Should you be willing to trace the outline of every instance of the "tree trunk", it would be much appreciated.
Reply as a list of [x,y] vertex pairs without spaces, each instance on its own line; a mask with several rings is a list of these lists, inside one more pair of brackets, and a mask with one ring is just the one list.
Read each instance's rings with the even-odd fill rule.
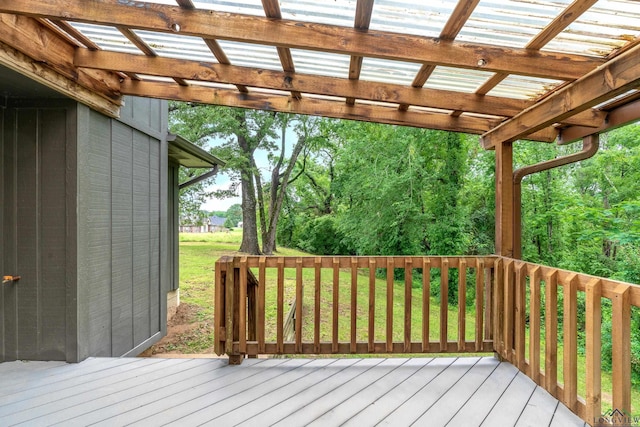
[[276,247],[276,242],[277,224],[290,177],[298,157],[302,151],[306,143],[306,137],[303,136],[294,147],[286,169],[282,177],[278,176],[274,173],[272,177],[270,206],[268,226],[266,236],[263,240],[262,245],[263,252],[266,254],[272,254]]
[[258,239],[255,191],[253,184],[253,180],[251,176],[246,176],[244,172],[241,177],[242,193],[243,226],[242,241],[240,251],[246,253],[253,255],[257,255],[260,254]]
[[[240,172],[241,180],[243,223],[242,244],[241,242],[240,251],[253,255],[261,255],[258,239],[256,207],[256,194],[254,184],[252,167],[255,163],[253,160],[253,154],[255,150],[242,133],[237,133],[236,135],[241,152],[248,159],[249,166]],[[245,129],[247,125],[244,114],[239,117],[239,121]]]

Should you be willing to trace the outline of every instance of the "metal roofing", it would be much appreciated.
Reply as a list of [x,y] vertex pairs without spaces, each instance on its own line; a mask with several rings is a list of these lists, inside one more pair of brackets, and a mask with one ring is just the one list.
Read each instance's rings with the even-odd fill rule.
[[[457,36],[456,41],[478,43],[506,47],[523,48],[572,2],[568,0],[481,0]],[[640,5],[637,0],[600,0],[540,50],[604,58],[630,41],[640,37]],[[438,38],[458,0],[417,1],[375,0],[369,29]],[[357,0],[334,0],[328,1],[306,0],[280,0],[281,18],[308,22],[353,27]],[[216,58],[201,38],[139,30],[133,31],[160,56],[185,59],[216,62]],[[295,49],[291,52],[297,72],[336,77],[348,77],[350,56],[332,53]],[[271,70],[283,70],[276,47],[230,41],[218,41],[232,64]],[[410,85],[421,64],[369,58],[364,58],[360,80]],[[480,87],[493,73],[484,71],[437,67],[425,87],[472,93]],[[534,99],[563,81],[513,75],[497,85],[487,95],[524,99]],[[74,22],[74,27],[105,50],[133,53],[141,53],[139,49],[115,28]],[[192,2],[196,8],[260,16],[265,14],[261,0],[208,0]],[[176,4],[174,0],[140,0],[147,3]]]

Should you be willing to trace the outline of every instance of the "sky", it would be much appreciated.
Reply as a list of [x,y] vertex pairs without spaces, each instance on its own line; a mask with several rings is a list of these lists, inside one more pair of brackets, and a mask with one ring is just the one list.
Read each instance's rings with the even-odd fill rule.
[[[201,209],[208,211],[225,211],[231,206],[235,204],[241,204],[241,195],[239,185],[238,188],[238,193],[236,197],[220,199],[213,198],[208,200],[202,205]],[[262,171],[263,180],[269,179],[270,169],[266,150],[257,150],[255,154],[255,160],[257,165]],[[219,173],[215,178],[214,183],[207,189],[214,190],[224,190],[229,189],[231,182],[229,176],[224,173]],[[297,137],[292,129],[287,130],[285,149],[287,151],[291,148],[291,144],[297,141]],[[212,140],[211,143],[212,146],[223,143],[223,140]]]
[[[230,198],[220,199],[213,198],[204,203],[200,209],[212,212],[210,211],[225,211],[234,204],[241,204],[240,190],[238,187],[238,196]],[[231,183],[228,176],[225,174],[218,174],[215,179],[215,183],[209,187],[209,190],[224,190],[228,189]]]

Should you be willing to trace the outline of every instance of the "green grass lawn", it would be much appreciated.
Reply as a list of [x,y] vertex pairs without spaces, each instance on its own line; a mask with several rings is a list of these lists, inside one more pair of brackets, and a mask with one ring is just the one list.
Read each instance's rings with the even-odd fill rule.
[[[241,230],[234,230],[228,233],[184,233],[180,235],[180,280],[181,302],[195,307],[195,320],[213,325],[213,313],[215,262],[220,256],[236,254],[241,240]],[[366,341],[368,330],[368,309],[369,289],[368,269],[363,269],[358,276],[357,299],[357,341]],[[339,338],[342,342],[349,340],[350,327],[351,275],[348,269],[340,272]],[[323,269],[321,292],[321,341],[331,341],[332,285],[332,269]],[[313,342],[314,274],[313,269],[303,269],[304,290],[303,341]],[[276,269],[267,269],[265,329],[267,340],[275,341],[276,317]],[[375,328],[375,341],[385,341],[386,309],[386,279],[376,279]],[[191,334],[177,350],[185,353],[210,351],[213,344],[212,328],[201,328],[200,333]],[[403,342],[404,320],[404,282],[396,282],[394,289],[394,342]],[[412,340],[421,341],[422,287],[413,287],[412,292]],[[430,341],[439,341],[439,298],[431,296]],[[285,305],[294,299],[295,292],[295,269],[285,269]],[[457,341],[458,314],[457,307],[448,307],[448,341]],[[603,410],[610,407],[611,373],[602,372]],[[475,323],[473,306],[466,309],[466,340],[473,340]],[[579,377],[579,394],[584,396],[585,357],[578,355]],[[640,389],[632,389],[632,407],[634,412],[640,412]],[[289,256],[305,256],[309,254],[290,249],[281,248],[276,255]],[[562,382],[562,343],[558,344],[558,379]],[[544,367],[544,343],[541,344],[541,363]],[[474,280],[470,276],[467,287],[474,288]],[[432,286],[436,286],[438,279],[433,277]],[[528,334],[527,330],[527,351],[528,355]]]
[[[180,284],[182,302],[198,306],[198,319],[212,321],[213,311],[213,295],[214,265],[219,256],[236,254],[241,238],[241,230],[235,230],[228,233],[184,233],[180,235]],[[342,342],[349,340],[351,315],[351,274],[348,269],[340,272],[339,301],[339,338]],[[331,321],[333,302],[332,282],[333,274],[332,269],[323,269],[321,291],[321,322],[320,335],[321,341],[329,342],[332,336]],[[357,341],[367,342],[368,329],[369,278],[367,269],[362,269],[358,276],[357,303]],[[275,341],[276,332],[277,270],[267,269],[265,332],[268,341]],[[313,269],[303,269],[304,290],[303,340],[310,343],[313,339],[314,273]],[[375,326],[375,341],[386,341],[386,279],[379,277],[376,281]],[[404,282],[396,282],[394,288],[393,341],[400,342],[404,341]],[[422,330],[422,288],[415,283],[412,292],[412,340],[420,342]],[[431,297],[430,341],[438,341],[440,324],[439,313],[439,297]],[[448,341],[456,341],[458,336],[458,307],[448,307]],[[295,269],[285,269],[285,303],[289,304],[295,297]],[[465,318],[466,328],[465,339],[474,340],[475,317],[472,310],[467,309]],[[310,254],[282,247],[276,254],[286,256],[306,256]],[[474,279],[468,278],[468,288],[474,287]],[[431,287],[437,286],[437,276]]]

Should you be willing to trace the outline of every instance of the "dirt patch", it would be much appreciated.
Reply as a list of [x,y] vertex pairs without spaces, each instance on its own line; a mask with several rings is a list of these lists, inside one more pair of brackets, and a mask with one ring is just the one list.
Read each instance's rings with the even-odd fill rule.
[[200,308],[195,305],[183,303],[177,307],[176,313],[168,323],[167,328],[167,335],[154,345],[142,353],[139,357],[150,357],[154,355],[167,354],[208,354],[213,353],[213,323],[211,319],[199,320]]

